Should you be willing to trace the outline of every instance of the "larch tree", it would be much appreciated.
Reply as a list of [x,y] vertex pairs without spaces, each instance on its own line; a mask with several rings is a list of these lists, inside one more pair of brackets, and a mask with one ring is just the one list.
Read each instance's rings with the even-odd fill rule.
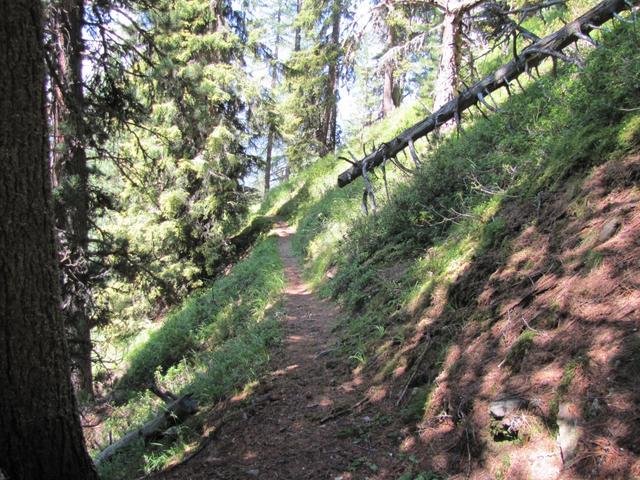
[[268,93],[268,102],[262,102],[267,104],[266,112],[267,140],[264,169],[264,192],[265,194],[270,190],[273,171],[273,154],[276,142],[280,136],[279,131],[277,108],[275,100],[276,90],[279,85],[280,77],[279,71],[281,70],[280,59],[280,49],[283,38],[284,28],[283,17],[286,13],[286,6],[284,0],[278,0],[273,8],[276,10],[271,12],[268,19],[269,27],[273,29],[274,33],[273,37],[269,43],[271,44],[271,53],[268,58],[270,71],[270,87]]
[[324,147],[323,153],[327,153],[334,150],[337,143],[337,116],[338,90],[340,66],[340,61],[342,54],[340,43],[340,31],[344,5],[342,0],[333,0],[330,9],[330,18],[331,31],[328,44],[328,53],[327,57],[328,69],[328,73],[326,82],[326,93],[323,118],[317,139]]
[[[403,39],[406,23],[406,19],[403,14],[402,7],[398,5],[392,0],[385,0],[376,7],[377,14],[378,26],[385,38],[385,51],[388,52],[395,48]],[[396,65],[398,61],[394,58],[382,63],[382,69],[383,77],[382,116],[388,116],[393,110],[399,106],[402,98],[402,85],[398,78]]]
[[59,307],[60,300],[50,178],[47,154],[47,120],[45,108],[45,78],[41,2],[37,0],[1,0],[0,5],[0,99],[0,203],[3,207],[0,220],[0,350],[0,471],[11,480],[32,479],[97,479],[93,465],[85,449],[69,373],[68,355]]
[[121,275],[112,279],[113,285],[123,292],[144,290],[157,312],[177,302],[180,297],[217,275],[231,246],[224,239],[242,223],[252,192],[242,184],[250,169],[257,165],[258,159],[247,151],[250,96],[254,91],[244,67],[248,37],[245,13],[234,9],[234,3],[226,0],[163,0],[154,3],[154,9],[143,9],[135,14],[148,31],[136,39],[136,49],[147,53],[148,61],[138,61],[130,67],[136,71],[130,77],[137,100],[144,105],[145,114],[134,125],[128,124],[123,132],[114,137],[115,157],[128,159],[124,169],[110,172],[110,183],[119,187],[122,201],[112,213],[106,229],[139,268],[129,269],[116,255],[112,255],[115,268]]

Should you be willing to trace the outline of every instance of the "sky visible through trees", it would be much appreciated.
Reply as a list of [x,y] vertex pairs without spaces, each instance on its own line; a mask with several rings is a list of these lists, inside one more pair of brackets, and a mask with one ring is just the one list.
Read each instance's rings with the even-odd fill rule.
[[[12,56],[23,47],[31,64],[16,62],[43,98],[19,98],[34,116],[40,107],[44,116],[35,127],[47,144],[38,160],[47,173],[37,190],[52,185],[38,213],[55,237],[55,263],[46,274],[57,277],[56,287],[34,302],[48,325],[43,332],[66,346],[51,350],[58,361],[53,377],[70,374],[75,396],[71,399],[63,382],[56,398],[64,413],[69,442],[79,443],[76,407],[91,418],[102,404],[115,411],[127,408],[126,422],[106,421],[86,443],[91,451],[100,451],[113,430],[121,434],[136,421],[147,420],[159,399],[171,399],[189,385],[198,395],[225,398],[236,384],[251,380],[252,366],[234,371],[224,360],[241,364],[242,351],[257,364],[263,365],[276,328],[264,314],[275,302],[284,279],[275,244],[256,243],[271,228],[275,216],[295,218],[294,211],[327,186],[313,183],[327,175],[325,161],[358,171],[345,185],[362,176],[356,211],[378,214],[373,184],[385,192],[378,195],[378,203],[391,204],[399,176],[413,177],[423,166],[412,140],[402,140],[400,150],[377,160],[375,174],[360,162],[402,131],[441,108],[480,79],[518,56],[524,49],[596,4],[588,0],[470,0],[453,2],[389,0],[16,0],[16,8],[43,22],[18,28],[6,22],[19,16],[5,0],[2,35],[38,38],[38,44],[11,40]],[[492,93],[502,85],[474,96],[475,112],[457,110],[449,122],[435,125],[424,151],[433,153],[450,133],[461,139],[463,123],[502,111]],[[555,78],[562,63],[583,69],[588,53],[598,42],[581,32],[563,52],[536,52],[552,58],[551,74]],[[220,354],[221,371],[206,370],[205,349],[230,348]],[[329,224],[330,213],[319,207],[309,229],[319,231]],[[16,79],[4,72],[5,96],[17,95]],[[514,78],[506,79],[506,96],[527,90]],[[456,215],[472,218],[457,201],[442,197]],[[82,448],[76,447],[80,469],[94,475]],[[507,190],[486,188],[472,175],[469,185],[491,195]],[[433,222],[430,205],[412,221]],[[294,184],[297,189],[275,209],[279,196]],[[525,68],[530,81],[542,78],[538,68]],[[4,118],[2,138],[9,143],[11,125]],[[21,117],[5,99],[6,118]],[[41,255],[53,252],[53,241],[39,245]],[[141,455],[127,463],[138,474]],[[299,256],[322,247],[308,244]],[[334,235],[358,242],[341,229]],[[225,342],[238,338],[238,352]],[[387,159],[392,170],[390,191],[387,176]],[[2,59],[6,70],[13,61],[6,54]],[[103,476],[118,478],[106,465]],[[367,220],[352,222],[366,231]],[[7,325],[5,338],[16,338]],[[406,165],[398,159],[404,149]],[[63,325],[59,332],[49,324]]]

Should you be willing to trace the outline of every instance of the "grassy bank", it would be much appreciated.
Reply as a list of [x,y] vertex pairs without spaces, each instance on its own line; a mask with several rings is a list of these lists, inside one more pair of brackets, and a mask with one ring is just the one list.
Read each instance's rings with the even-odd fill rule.
[[234,394],[261,376],[268,362],[271,350],[279,341],[281,334],[278,322],[279,312],[278,302],[284,285],[283,267],[277,249],[277,240],[271,236],[260,241],[249,256],[233,267],[229,274],[220,278],[208,289],[190,298],[180,307],[168,315],[162,324],[145,339],[140,339],[127,358],[128,367],[118,387],[127,398],[126,402],[112,409],[104,426],[102,442],[106,443],[110,435],[115,440],[128,431],[139,426],[162,410],[162,402],[147,389],[152,381],[177,395],[189,393],[199,402],[201,413],[178,430],[178,439],[131,449],[101,467],[102,478],[129,478],[161,468],[169,461],[178,458],[199,440],[200,421],[215,403]]
[[[434,143],[419,142],[418,148],[423,164],[411,178],[390,170],[388,198],[380,174],[375,181],[379,209],[376,215],[361,214],[362,179],[341,190],[335,186],[337,174],[348,165],[329,157],[321,160],[294,181],[278,188],[267,200],[264,209],[286,206],[290,218],[298,227],[294,248],[306,261],[308,279],[343,305],[345,313],[340,332],[341,348],[356,372],[365,373],[372,383],[389,392],[387,400],[392,406],[403,390],[408,394],[400,403],[404,417],[417,432],[407,435],[416,449],[417,466],[445,473],[455,473],[465,461],[494,475],[509,478],[526,444],[501,443],[492,436],[486,413],[489,400],[515,392],[532,397],[536,407],[524,420],[530,428],[531,448],[550,448],[555,442],[559,404],[575,404],[593,438],[633,450],[634,441],[623,433],[599,433],[591,405],[601,405],[607,388],[621,391],[620,406],[598,410],[612,422],[629,422],[633,411],[623,403],[634,397],[630,368],[618,366],[635,364],[634,318],[627,313],[634,303],[629,294],[637,269],[625,259],[634,257],[634,208],[640,177],[635,159],[640,142],[640,52],[634,26],[619,25],[613,32],[600,35],[601,48],[586,53],[586,68],[562,67],[556,77],[543,69],[541,78],[522,81],[525,90],[500,99],[500,111],[485,118],[477,116],[464,122],[464,131]],[[620,462],[602,453],[599,473],[625,476],[633,466],[633,453]],[[614,251],[602,244],[608,223],[615,221],[620,237]],[[380,140],[389,140],[400,123],[393,119],[375,128],[389,127]],[[595,305],[589,312],[609,311],[609,317],[584,312],[584,304]],[[423,458],[417,445],[429,446],[433,455]],[[577,461],[575,468],[584,475],[591,467]],[[493,455],[506,461],[492,462]]]

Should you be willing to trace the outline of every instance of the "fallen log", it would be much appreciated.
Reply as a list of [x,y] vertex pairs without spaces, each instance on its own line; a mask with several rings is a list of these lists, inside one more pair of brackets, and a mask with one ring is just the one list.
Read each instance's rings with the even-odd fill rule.
[[425,136],[453,118],[459,118],[460,113],[479,103],[486,105],[485,97],[502,87],[508,88],[511,81],[516,80],[518,76],[536,67],[547,58],[569,59],[560,52],[569,45],[579,40],[585,40],[592,44],[589,33],[614,17],[619,18],[619,12],[632,9],[638,4],[639,0],[605,0],[575,20],[554,33],[535,42],[522,50],[515,58],[492,73],[474,84],[435,112],[389,141],[380,145],[376,150],[354,164],[338,176],[338,187],[345,187],[366,172],[380,165],[387,159],[392,159],[418,139]]
[[107,460],[119,451],[131,445],[141,439],[145,442],[158,438],[168,429],[173,426],[181,423],[189,416],[197,412],[197,402],[191,398],[191,394],[187,394],[168,404],[164,411],[138,429],[131,431],[119,440],[105,448],[94,460],[95,464],[98,465]]

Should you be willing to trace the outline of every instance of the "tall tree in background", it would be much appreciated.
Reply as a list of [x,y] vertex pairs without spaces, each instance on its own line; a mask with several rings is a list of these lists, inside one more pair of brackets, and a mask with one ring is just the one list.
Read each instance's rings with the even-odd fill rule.
[[328,73],[326,81],[326,89],[323,119],[321,127],[318,131],[318,140],[323,147],[322,155],[333,151],[337,143],[337,114],[338,94],[339,72],[339,66],[342,53],[340,43],[340,32],[341,20],[343,13],[343,0],[333,0],[330,9],[330,18],[331,32],[327,48],[327,55]]
[[84,0],[57,0],[50,5],[50,22],[53,51],[49,63],[53,91],[51,109],[54,145],[51,157],[52,163],[53,185],[56,191],[55,211],[59,241],[65,321],[69,334],[70,351],[79,389],[89,396],[93,395],[91,356],[92,351],[90,310],[91,294],[89,283],[89,260],[88,255],[90,222],[89,187],[89,171],[86,152],[87,138],[84,116],[85,107],[84,86],[82,71],[84,44],[82,33],[84,22]]
[[146,106],[146,117],[114,138],[113,146],[118,158],[130,159],[127,171],[110,171],[111,184],[120,189],[120,199],[126,199],[109,217],[106,229],[142,268],[134,271],[124,270],[123,278],[112,279],[113,291],[129,292],[144,291],[157,312],[219,273],[228,246],[224,239],[240,224],[246,213],[251,194],[242,181],[259,160],[247,152],[250,95],[254,91],[245,68],[245,52],[249,43],[245,13],[233,9],[233,2],[226,0],[163,0],[154,3],[154,10],[145,9],[138,14],[149,33],[137,37],[137,48],[148,53],[149,62],[138,62],[132,81],[138,100]]
[[[282,38],[282,34],[281,30],[282,26],[283,4],[283,0],[278,0],[277,4],[277,8],[275,16],[275,34],[273,50],[273,54],[271,60],[271,95],[274,95],[278,83],[279,55],[279,49]],[[264,193],[270,191],[272,170],[272,160],[275,138],[277,133],[276,116],[273,112],[268,112],[268,134],[266,150],[265,166]]]
[[[376,16],[383,21],[378,20],[379,28],[384,29],[385,43],[385,51],[389,52],[395,47],[397,47],[404,29],[406,21],[403,17],[400,6],[396,6],[394,1],[390,0],[384,0],[378,7],[378,13]],[[391,59],[383,64],[383,84],[382,111],[382,116],[388,116],[395,108],[399,106],[402,98],[402,87],[396,75],[396,61]]]
[[437,78],[434,90],[434,102],[433,111],[437,110],[456,96],[459,85],[463,26],[463,17],[473,8],[480,4],[484,0],[436,0],[435,5],[444,13],[442,31],[441,54]]
[[[418,2],[414,3],[389,0],[378,0],[364,17],[361,22],[347,38],[346,64],[351,60],[353,50],[360,49],[368,49],[369,45],[363,45],[363,39],[371,43],[371,35],[382,47],[382,51],[373,57],[377,65],[377,70],[381,78],[380,105],[378,118],[387,116],[401,104],[403,98],[410,90],[410,81],[407,77],[407,66],[413,62],[413,78],[424,73],[424,66],[419,69],[416,61],[417,57],[430,63],[428,45],[433,42],[435,31],[433,27],[435,9],[431,3]],[[362,58],[356,56],[356,70],[361,70]]]
[[349,5],[345,0],[327,0],[320,2],[304,2],[294,24],[296,39],[300,27],[302,38],[300,50],[295,49],[287,64],[287,87],[290,93],[285,106],[287,117],[284,128],[287,139],[287,157],[297,168],[301,168],[307,158],[314,155],[323,155],[333,150],[338,140],[337,111],[339,83],[342,75],[342,66],[341,25]]
[[92,463],[85,450],[68,369],[68,358],[59,304],[58,276],[50,179],[47,156],[47,120],[45,110],[45,81],[41,5],[40,0],[3,0],[0,4],[0,97],[0,203],[3,207],[0,219],[0,324],[0,418],[0,471],[12,480],[44,478],[97,479]]

